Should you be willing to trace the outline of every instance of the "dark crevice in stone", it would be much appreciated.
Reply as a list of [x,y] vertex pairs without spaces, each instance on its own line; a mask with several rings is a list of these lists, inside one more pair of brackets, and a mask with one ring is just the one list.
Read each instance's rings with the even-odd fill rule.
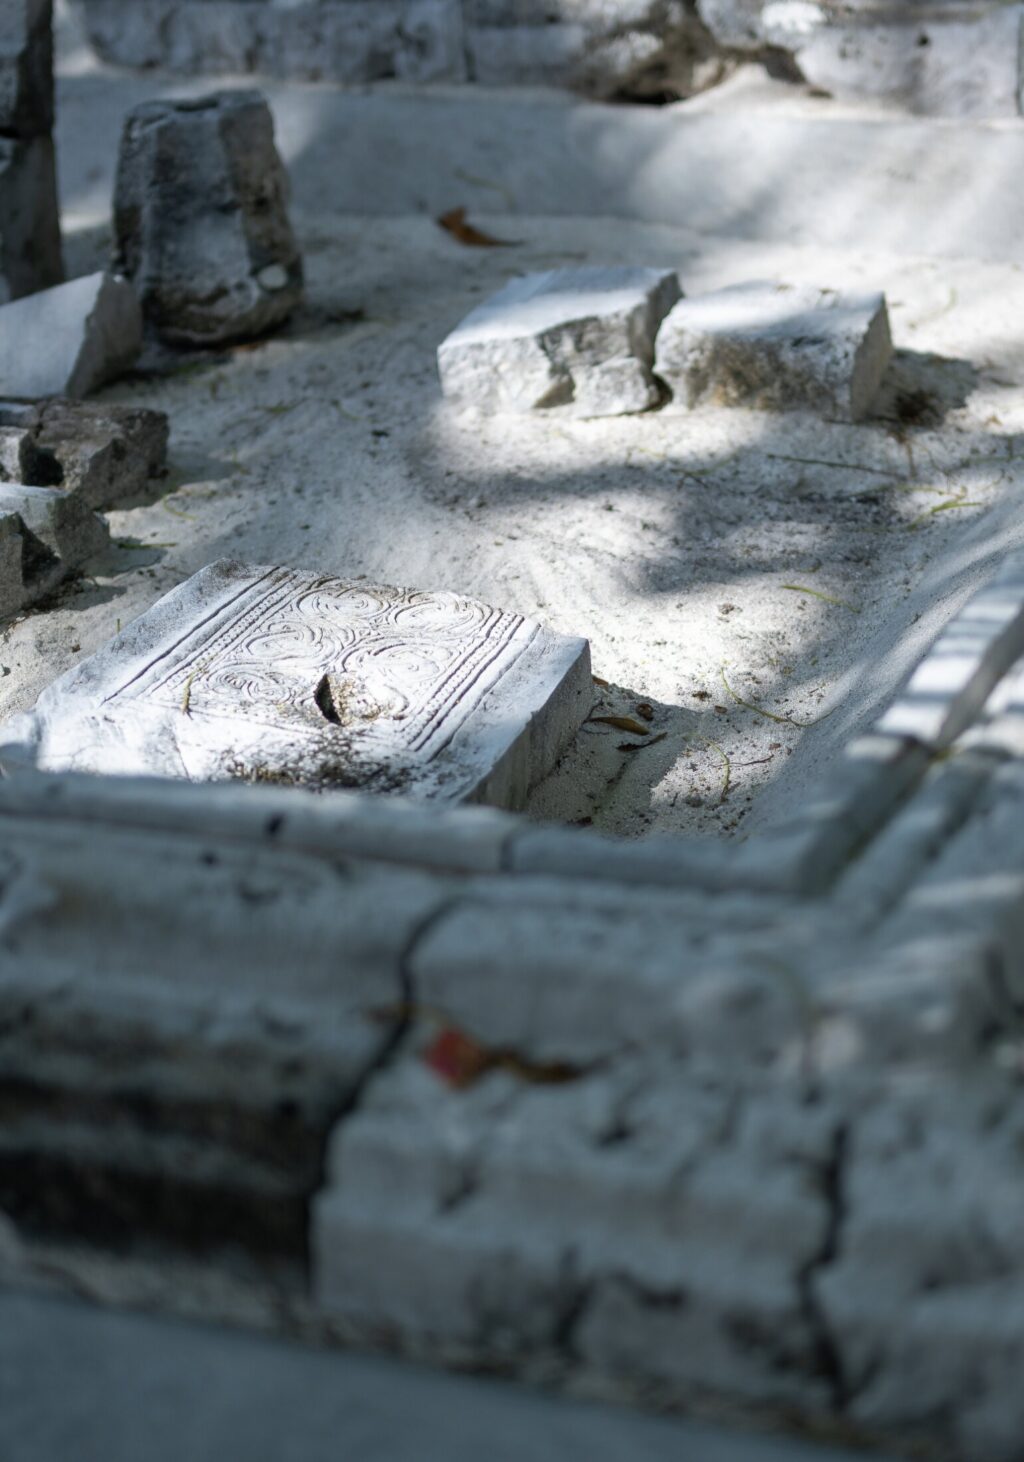
[[21,565],[22,582],[29,587],[52,572],[59,565],[59,560],[54,552],[31,532],[27,527],[23,527],[21,537],[22,542]]
[[849,1148],[849,1128],[841,1123],[836,1129],[828,1159],[818,1174],[826,1207],[825,1231],[818,1251],[798,1273],[797,1280],[801,1309],[812,1336],[816,1371],[828,1386],[831,1409],[839,1414],[847,1410],[851,1397],[851,1389],[844,1368],[841,1350],[816,1290],[816,1282],[820,1273],[834,1263],[840,1255],[846,1210],[845,1179]]
[[575,1250],[570,1249],[565,1256],[562,1266],[563,1274],[562,1279],[566,1292],[556,1317],[552,1332],[552,1343],[559,1354],[572,1361],[578,1360],[576,1338],[580,1327],[594,1297],[595,1287],[593,1281],[583,1280],[578,1273],[578,1263]]
[[10,1147],[0,1154],[0,1206],[24,1232],[47,1239],[67,1238],[111,1252],[132,1254],[141,1239],[171,1241],[175,1248],[194,1254],[215,1252],[226,1247],[241,1248],[259,1256],[304,1259],[307,1241],[307,1201],[303,1192],[254,1192],[188,1180],[169,1162],[162,1170],[145,1172],[100,1162],[78,1163],[71,1154]]

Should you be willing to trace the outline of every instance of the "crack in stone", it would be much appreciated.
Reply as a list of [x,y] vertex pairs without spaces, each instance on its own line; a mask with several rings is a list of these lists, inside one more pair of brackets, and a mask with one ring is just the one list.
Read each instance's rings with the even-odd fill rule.
[[816,1292],[816,1281],[819,1275],[840,1257],[847,1206],[845,1177],[849,1153],[850,1131],[844,1121],[836,1127],[828,1160],[820,1171],[822,1191],[827,1207],[825,1232],[819,1249],[796,1275],[801,1310],[813,1336],[818,1373],[828,1383],[832,1410],[843,1414],[854,1394],[844,1370],[842,1351],[827,1314]]
[[307,1237],[311,1231],[310,1210],[313,1198],[328,1187],[327,1155],[331,1138],[338,1124],[351,1118],[359,1109],[370,1084],[390,1068],[400,1055],[414,1022],[415,999],[411,963],[415,950],[432,929],[459,905],[460,899],[456,896],[444,900],[426,913],[413,927],[397,959],[398,991],[394,1024],[373,1058],[367,1064],[334,1111],[330,1112],[324,1124],[317,1176],[307,1196]]

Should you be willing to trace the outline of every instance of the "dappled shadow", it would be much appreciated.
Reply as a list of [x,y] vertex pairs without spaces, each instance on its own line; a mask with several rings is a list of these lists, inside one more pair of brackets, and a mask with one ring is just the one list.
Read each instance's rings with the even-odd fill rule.
[[[615,427],[550,420],[460,425],[439,405],[433,349],[471,304],[516,272],[576,259],[676,266],[690,295],[765,272],[745,239],[842,245],[796,260],[777,248],[771,272],[840,288],[879,287],[884,266],[851,253],[851,219],[870,245],[994,254],[1019,237],[1006,150],[997,137],[978,137],[967,191],[946,186],[966,155],[957,135],[937,155],[932,132],[916,124],[888,129],[858,117],[817,122],[768,110],[759,118],[588,105],[560,96],[418,94],[384,86],[363,94],[269,85],[311,275],[308,301],[284,330],[249,350],[182,356],[175,376],[164,362],[118,386],[188,423],[189,452],[173,443],[168,509],[184,519],[165,567],[180,578],[219,555],[300,564],[355,577],[459,590],[591,637],[598,671],[656,709],[666,739],[629,753],[614,726],[586,733],[616,745],[610,802],[625,778],[662,830],[734,831],[753,792],[793,761],[791,785],[814,742],[824,755],[896,687],[898,654],[871,684],[872,658],[895,644],[923,610],[915,591],[929,553],[942,555],[975,503],[946,482],[983,439],[968,431],[955,461],[936,431],[974,391],[981,330],[945,355],[898,349],[869,425],[846,429],[808,415],[690,414],[674,408]],[[123,110],[148,96],[209,88],[210,79],[74,77],[64,83],[63,141],[73,257],[89,261],[104,244],[106,224],[87,216],[107,199]],[[440,235],[431,218],[462,201],[483,213],[549,214],[493,230],[526,243],[488,256]],[[636,237],[606,216],[678,225]],[[929,580],[941,595],[961,573],[952,559]],[[638,834],[646,829],[618,813],[605,825]],[[602,221],[571,228],[550,219],[570,214]],[[924,343],[896,312],[897,339]],[[990,452],[1009,451],[1000,433],[988,434]],[[96,132],[87,139],[80,121],[96,112]]]
[[951,411],[964,407],[979,382],[979,371],[973,363],[965,359],[947,358],[929,353],[898,348],[894,354],[870,413],[874,420],[896,423],[903,427],[930,427],[940,424]]

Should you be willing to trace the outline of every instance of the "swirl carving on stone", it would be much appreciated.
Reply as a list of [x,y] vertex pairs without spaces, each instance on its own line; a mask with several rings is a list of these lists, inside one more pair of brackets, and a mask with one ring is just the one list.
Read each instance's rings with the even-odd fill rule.
[[357,585],[284,568],[266,571],[114,695],[187,710],[189,718],[240,718],[292,734],[355,733],[368,753],[393,754],[395,749],[428,758],[443,747],[487,690],[525,650],[535,632],[520,616],[490,608],[460,595]]

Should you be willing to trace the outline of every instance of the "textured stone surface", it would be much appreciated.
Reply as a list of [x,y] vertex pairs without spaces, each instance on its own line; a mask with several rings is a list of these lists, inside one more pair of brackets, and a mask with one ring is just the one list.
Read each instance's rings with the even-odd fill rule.
[[70,568],[77,567],[102,550],[110,542],[105,522],[77,498],[53,489],[0,482],[0,510],[17,513],[29,529]]
[[1008,117],[1018,115],[1020,6],[991,0],[962,0],[962,4],[931,0],[901,6],[888,0],[858,0],[840,5],[820,0],[697,0],[698,12],[717,42],[739,54],[760,55],[768,45],[789,58],[796,73],[813,85],[844,97],[873,97],[914,113],[966,117]]
[[658,402],[658,390],[651,373],[657,328],[681,293],[674,272],[650,269],[583,267],[528,275],[513,281],[465,318],[438,348],[438,362],[444,394],[455,403],[488,411],[523,411],[565,405],[579,416],[602,416],[641,411]]
[[59,284],[64,277],[57,197],[54,148],[48,135],[25,139],[0,136],[0,303]]
[[358,584],[300,571],[251,567],[221,561],[174,590],[96,656],[55,683],[15,732],[36,748],[41,768],[252,780],[393,791],[450,801],[473,800],[514,806],[551,766],[590,708],[589,650],[585,641],[554,635],[533,622],[449,593],[431,594]]
[[82,397],[131,367],[141,348],[141,315],[134,291],[124,280],[103,272],[86,276],[7,304],[0,308],[0,395],[27,398],[54,396]]
[[[812,1178],[830,1160],[829,1114],[809,1111],[778,1128],[767,1109],[732,1109],[723,1091],[698,1092],[656,1065],[645,1074],[639,1062],[558,1087],[529,1087],[500,1072],[463,1091],[445,1091],[434,1073],[409,1061],[377,1084],[356,1120],[338,1128],[329,1151],[327,1183],[314,1208],[315,1293],[323,1306],[356,1322],[384,1323],[449,1348],[465,1347],[494,1361],[526,1357],[570,1343],[588,1367],[648,1384],[672,1378],[676,1395],[730,1389],[760,1403],[824,1397],[825,1379],[815,1375],[813,1329],[799,1299],[796,1275],[813,1262],[825,1239],[828,1209]],[[752,1178],[758,1203],[736,1201]]]
[[871,97],[911,112],[964,117],[1008,117],[1017,115],[1019,5],[996,0],[920,0],[907,6],[887,0],[838,4],[833,0],[552,0],[303,0],[80,0],[92,42],[103,57],[121,65],[157,67],[188,73],[259,73],[303,79],[363,82],[393,77],[423,82],[468,80],[489,85],[569,84],[595,95],[655,100],[690,96],[713,86],[744,62],[761,61],[772,75],[851,97]]
[[[215,837],[200,841],[157,828],[107,828],[54,817],[41,823],[0,813],[0,1040],[5,1119],[0,1137],[0,1207],[37,1232],[89,1236],[107,1243],[159,1233],[193,1251],[221,1243],[300,1259],[305,1245],[307,1202],[319,1181],[325,1135],[395,1035],[403,949],[446,894],[443,882],[408,873],[382,875],[330,854],[312,856]],[[127,858],[134,879],[118,875]]]
[[107,509],[141,494],[150,478],[164,469],[169,426],[165,413],[142,408],[86,403],[57,399],[30,408],[18,403],[0,402],[0,478],[44,486],[59,486],[95,510]]
[[52,0],[6,0],[0,11],[0,134],[25,138],[48,135],[52,127],[54,112],[53,77]]
[[867,414],[893,352],[883,295],[841,295],[837,291],[751,281],[678,303],[664,322],[658,335],[656,369],[678,398],[693,407],[702,402],[776,410],[799,408],[818,411],[831,419],[854,421]]
[[913,737],[936,750],[946,747],[973,724],[995,687],[1024,652],[1024,554],[1009,555],[998,575],[963,608],[938,638],[880,722],[880,729],[889,735]]
[[458,0],[232,0],[134,0],[126,7],[121,0],[85,0],[83,7],[89,38],[101,56],[119,65],[157,67],[191,73],[243,74],[253,72],[299,79],[356,82],[394,78],[416,82],[464,80],[461,9]]
[[64,577],[64,570],[49,549],[28,530],[16,510],[0,510],[0,617],[6,617],[16,613],[53,590]]
[[117,267],[134,283],[147,319],[168,339],[186,343],[215,343],[260,333],[285,320],[302,296],[302,263],[287,213],[288,178],[274,143],[273,121],[268,105],[258,91],[220,92],[196,100],[145,103],[130,113],[124,125],[114,199]]
[[[514,820],[485,811],[471,858],[458,862],[457,841],[478,813],[445,814],[431,848],[422,807],[403,831],[398,804],[234,786],[19,774],[0,779],[0,1037],[8,1113],[0,1143],[0,1202],[28,1232],[151,1233],[195,1246],[238,1237],[250,1253],[313,1251],[313,1304],[338,1334],[418,1354],[679,1405],[725,1404],[777,1423],[789,1418],[910,1448],[938,1444],[964,1462],[1011,1461],[1019,1434],[1019,1095],[1024,775],[977,750],[941,764],[918,792],[924,747],[878,733],[858,741],[805,811],[822,862],[855,861],[836,893],[805,897],[822,883],[805,848],[803,903],[687,890],[695,849],[677,862],[678,888],[625,887],[604,843],[569,878],[572,833],[516,832]],[[853,883],[877,853],[882,876],[896,842],[908,864],[866,926]],[[986,713],[958,680],[942,690],[968,720]],[[742,882],[752,855],[724,849]],[[759,866],[785,861],[769,837]],[[827,841],[829,819],[840,824],[841,853]],[[1021,596],[1009,565],[1000,594]],[[138,666],[122,653],[118,673],[127,681]],[[875,897],[880,869],[860,889]]]
[[110,545],[105,523],[76,498],[52,489],[0,482],[0,566],[0,615],[10,615],[50,593],[67,576]]

